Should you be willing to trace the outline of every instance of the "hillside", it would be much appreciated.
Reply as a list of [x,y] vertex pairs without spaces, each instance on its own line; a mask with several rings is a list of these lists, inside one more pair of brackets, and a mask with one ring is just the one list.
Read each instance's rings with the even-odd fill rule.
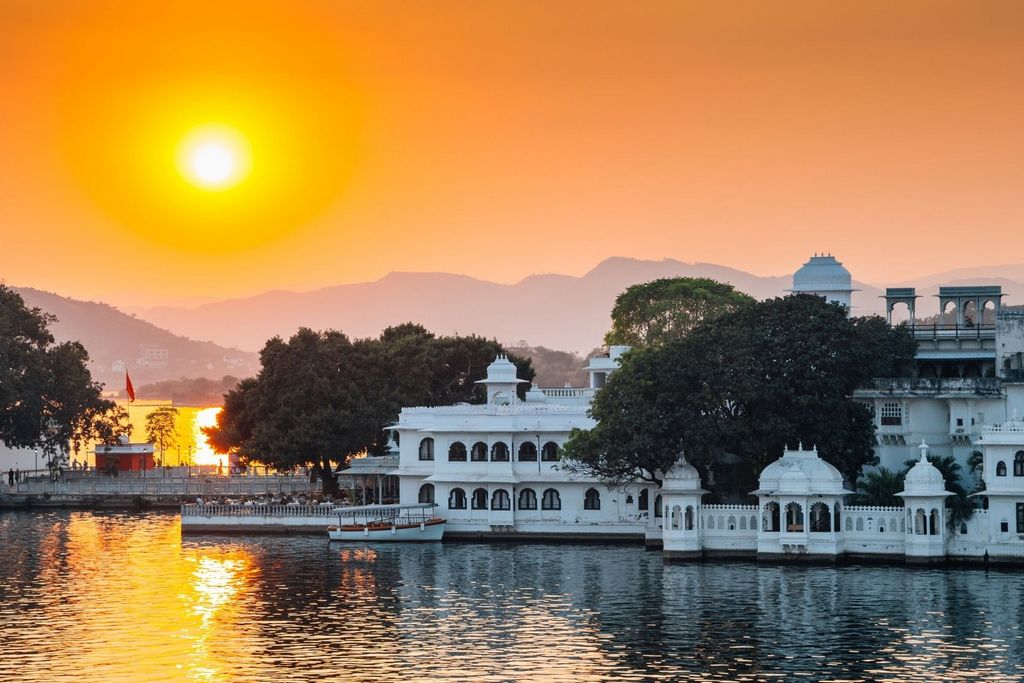
[[201,342],[171,333],[148,322],[125,314],[107,304],[77,300],[30,288],[13,287],[30,306],[37,307],[57,317],[57,322],[50,327],[57,341],[79,340],[90,353],[90,369],[95,379],[104,383],[110,391],[123,389],[125,367],[130,371],[134,386],[181,377],[205,377],[220,378],[225,375],[244,376],[255,374],[259,364],[256,354],[220,346],[211,342]]
[[[701,276],[728,282],[759,299],[781,295],[790,284],[790,276],[764,277],[713,264],[609,258],[583,276],[534,275],[510,286],[459,275],[440,273],[392,273],[374,282],[337,286],[306,292],[273,291],[250,297],[213,303],[195,308],[153,308],[142,315],[159,326],[190,336],[208,338],[224,345],[256,350],[272,335],[290,336],[299,326],[340,329],[352,336],[372,336],[387,326],[413,320],[438,333],[475,333],[513,344],[523,339],[530,345],[586,353],[600,344],[609,326],[609,315],[616,296],[630,285],[662,277]],[[882,312],[878,288],[855,282],[862,291],[856,293],[854,303],[869,312]]]

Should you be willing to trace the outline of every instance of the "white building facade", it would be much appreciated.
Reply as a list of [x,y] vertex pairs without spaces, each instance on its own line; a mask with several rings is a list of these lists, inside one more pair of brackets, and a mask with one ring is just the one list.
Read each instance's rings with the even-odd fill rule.
[[[595,479],[574,475],[560,467],[561,451],[573,428],[590,429],[596,423],[586,414],[595,388],[532,389],[520,400],[515,392],[523,381],[516,377],[514,364],[500,356],[488,368],[486,379],[480,381],[487,388],[487,404],[404,408],[397,423],[389,428],[398,444],[397,469],[390,473],[399,480],[399,497],[402,503],[435,502],[448,521],[446,536],[536,538],[563,536],[609,540],[641,540],[653,522],[657,491],[655,485],[632,484],[619,488],[607,486]],[[591,387],[602,385],[607,374],[614,371],[624,347],[613,347],[608,357],[594,359],[590,365]]]

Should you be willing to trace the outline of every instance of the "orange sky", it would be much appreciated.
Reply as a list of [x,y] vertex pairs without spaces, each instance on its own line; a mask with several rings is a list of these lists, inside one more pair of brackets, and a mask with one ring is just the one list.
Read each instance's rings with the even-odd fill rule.
[[[694,3],[558,2],[194,1],[150,3],[104,0],[0,0],[0,275],[6,282],[131,305],[188,302],[282,288],[301,289],[376,278],[392,270],[442,270],[509,282],[535,272],[581,274],[609,255],[718,262],[765,274],[788,274],[816,250],[836,253],[859,279],[883,283],[958,266],[1021,262],[1024,201],[1024,4],[1017,2]],[[173,149],[189,128],[211,122],[234,126],[252,143],[252,175],[231,192],[211,193],[190,186],[177,174]]]

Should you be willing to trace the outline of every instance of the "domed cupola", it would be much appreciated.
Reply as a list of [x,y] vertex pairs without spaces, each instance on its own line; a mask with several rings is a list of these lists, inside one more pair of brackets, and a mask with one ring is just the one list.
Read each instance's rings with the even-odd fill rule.
[[519,384],[528,382],[517,377],[517,368],[504,354],[500,354],[487,368],[487,375],[485,379],[475,382],[486,386],[488,397],[488,405],[510,405],[518,402],[517,393],[517,388]]
[[680,457],[662,478],[662,492],[687,493],[708,493],[701,486],[700,476],[696,468],[687,462],[684,455],[680,455]]
[[853,289],[851,273],[835,257],[829,254],[815,254],[793,275],[791,293],[811,294],[822,297],[831,302],[836,302],[850,308]]
[[920,458],[907,473],[904,480],[904,491],[897,494],[902,497],[933,496],[945,496],[950,494],[945,488],[945,481],[940,471],[931,463],[927,460],[928,446],[923,440],[919,448],[921,453]]

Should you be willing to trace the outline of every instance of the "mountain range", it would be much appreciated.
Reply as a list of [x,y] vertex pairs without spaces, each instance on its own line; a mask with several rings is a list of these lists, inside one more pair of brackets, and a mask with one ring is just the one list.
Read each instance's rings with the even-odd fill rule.
[[[782,295],[791,284],[791,276],[758,276],[736,269],[710,263],[687,263],[670,259],[655,261],[615,257],[605,260],[581,277],[552,274],[532,275],[514,284],[501,284],[457,274],[394,272],[372,282],[333,286],[306,292],[274,291],[192,307],[157,307],[128,315],[107,304],[80,301],[30,288],[16,288],[29,304],[55,314],[60,321],[52,328],[58,340],[80,339],[91,354],[93,376],[115,388],[123,387],[123,371],[129,369],[136,384],[186,377],[249,376],[258,370],[257,350],[273,335],[290,336],[301,326],[339,329],[354,337],[376,336],[386,326],[414,320],[436,333],[480,334],[511,346],[539,346],[584,354],[601,345],[615,297],[629,286],[662,277],[699,276],[724,281],[759,299]],[[921,298],[917,316],[924,317],[937,312],[937,303],[928,300],[940,285],[997,284],[1003,286],[1005,304],[1024,304],[1024,264],[967,268],[921,277],[912,282],[893,282],[889,286],[917,286]],[[883,288],[855,280],[854,314],[884,314]]]
[[[670,259],[655,261],[615,257],[607,259],[581,277],[550,274],[532,275],[514,284],[501,284],[456,274],[393,272],[373,282],[334,286],[305,292],[276,291],[189,308],[162,307],[145,310],[141,316],[161,327],[196,338],[209,339],[221,345],[256,351],[272,335],[288,336],[301,326],[341,329],[353,337],[374,336],[387,326],[413,320],[438,333],[477,333],[510,344],[525,343],[584,353],[599,345],[609,326],[609,315],[616,296],[631,285],[663,277],[700,276],[727,282],[758,299],[782,295],[791,284],[791,276],[758,276],[736,269],[709,263],[686,263]],[[1024,301],[1024,264],[989,268],[967,268],[917,279],[918,293],[925,297],[936,292],[938,284],[1002,284],[1010,302]],[[855,280],[854,309],[857,314],[884,313],[883,288]],[[922,316],[933,312],[929,301],[922,299],[918,314]],[[914,286],[900,281],[889,286]]]

